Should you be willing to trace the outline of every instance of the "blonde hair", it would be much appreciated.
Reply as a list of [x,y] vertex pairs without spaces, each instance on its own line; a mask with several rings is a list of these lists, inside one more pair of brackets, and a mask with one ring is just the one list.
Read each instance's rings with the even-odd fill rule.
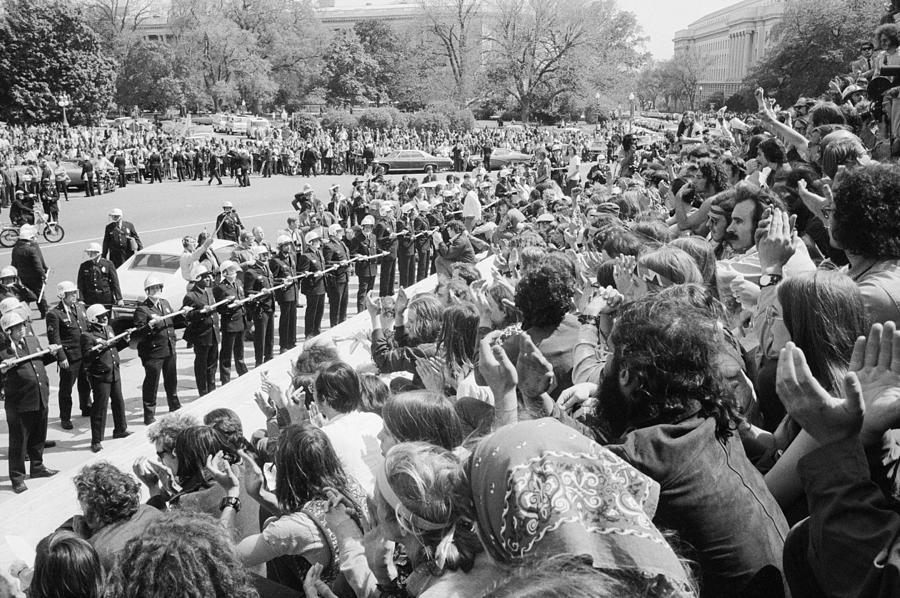
[[[387,506],[388,520],[396,522],[404,532],[416,538],[422,545],[427,556],[440,575],[444,570],[462,570],[467,572],[472,568],[476,555],[483,550],[474,528],[473,510],[464,469],[459,459],[449,450],[424,442],[409,442],[396,445],[389,450],[385,458],[385,481],[390,487],[378,493],[380,498]],[[388,495],[393,493],[400,504],[392,504]],[[424,520],[425,525],[418,524]]]

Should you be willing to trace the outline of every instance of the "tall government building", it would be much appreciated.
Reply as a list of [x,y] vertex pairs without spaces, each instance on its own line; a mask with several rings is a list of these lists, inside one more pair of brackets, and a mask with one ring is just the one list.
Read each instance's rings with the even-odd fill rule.
[[705,67],[699,78],[698,86],[702,87],[702,96],[698,99],[702,106],[704,99],[721,91],[726,99],[738,90],[741,82],[756,62],[764,57],[772,41],[772,30],[783,18],[787,0],[745,0],[704,16],[676,33],[673,40],[675,54],[693,51],[699,55]]

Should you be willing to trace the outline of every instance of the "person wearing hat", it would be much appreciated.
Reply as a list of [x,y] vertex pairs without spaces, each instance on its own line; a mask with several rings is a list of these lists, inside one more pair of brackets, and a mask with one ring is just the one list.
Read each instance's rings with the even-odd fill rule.
[[232,303],[242,300],[245,296],[242,282],[238,280],[238,274],[241,270],[240,265],[230,260],[224,260],[221,265],[222,281],[212,289],[215,302],[222,301],[227,298],[231,298],[232,302],[224,305],[218,307],[220,317],[221,347],[219,354],[219,367],[220,381],[223,386],[231,380],[231,365],[233,357],[238,376],[246,374],[248,370],[244,360],[244,331],[246,327],[244,305],[236,306]]
[[322,248],[322,253],[326,268],[338,266],[337,270],[326,275],[325,285],[329,303],[329,316],[331,328],[346,320],[347,315],[348,297],[349,266],[343,265],[350,260],[350,251],[344,240],[344,228],[339,224],[334,224],[328,227],[328,234],[329,238]]
[[18,278],[17,268],[11,266],[0,267],[0,300],[11,298],[26,305],[37,300],[37,296],[22,285]]
[[86,197],[94,197],[94,186],[96,183],[97,189],[97,194],[100,195],[102,194],[99,181],[97,179],[97,174],[92,161],[89,157],[84,157],[81,163],[82,169],[81,176],[85,186]]
[[113,439],[124,438],[131,434],[127,429],[127,424],[124,401],[121,384],[120,361],[119,352],[128,346],[130,334],[111,343],[114,334],[109,324],[109,310],[103,304],[94,304],[87,308],[85,312],[87,327],[80,336],[80,348],[83,359],[82,367],[93,391],[93,402],[90,415],[91,431],[91,451],[98,452],[103,448],[101,444],[105,431],[109,406],[111,406],[113,417]]
[[305,237],[307,251],[298,256],[298,273],[306,272],[315,273],[311,276],[307,276],[301,280],[301,291],[306,297],[306,306],[304,326],[305,336],[307,340],[321,333],[321,324],[324,313],[324,304],[326,291],[324,276],[325,263],[321,247],[321,235],[314,230],[307,233]]
[[312,210],[314,201],[313,190],[310,184],[306,182],[300,192],[295,194],[291,204],[293,209],[300,213]]
[[102,243],[102,256],[109,259],[117,268],[135,253],[144,247],[132,222],[124,221],[122,210],[114,207],[109,213],[110,222],[106,226]]
[[[295,281],[283,289],[275,291],[275,300],[278,304],[280,314],[278,331],[280,352],[283,353],[295,347],[296,343],[297,293],[297,283]],[[296,251],[291,237],[287,235],[280,235],[276,238],[277,254],[270,258],[269,263],[275,284],[279,285],[297,274],[296,262]]]
[[254,329],[254,337],[255,363],[257,367],[273,358],[274,342],[273,318],[275,307],[273,294],[269,289],[274,286],[274,279],[268,263],[270,253],[266,245],[258,245],[253,247],[254,262],[245,269],[243,282],[245,296],[263,293],[260,297],[250,302],[250,307],[248,316],[253,323]]
[[[357,314],[366,312],[365,302],[367,293],[374,288],[375,280],[377,273],[377,260],[372,259],[357,261],[356,268],[356,273],[358,277],[357,308]],[[373,256],[379,253],[377,241],[374,235],[375,220],[370,214],[361,219],[361,234],[355,236],[350,250],[354,256]]]
[[229,240],[237,243],[244,228],[239,216],[234,209],[232,202],[227,201],[222,204],[222,212],[217,216],[216,223],[217,237],[220,239]]
[[351,212],[351,218],[350,222],[352,226],[360,225],[367,214],[368,202],[365,186],[365,182],[361,177],[356,177],[353,182],[353,189],[350,196]]
[[347,227],[350,220],[351,212],[351,207],[345,196],[340,191],[340,186],[336,184],[330,187],[331,196],[326,210],[335,217],[336,223],[340,224],[342,228]]
[[25,191],[18,188],[15,192],[10,208],[10,219],[13,225],[20,226],[26,224],[34,224],[34,198],[30,195],[26,196]]
[[30,460],[30,478],[50,477],[59,472],[46,467],[43,462],[43,452],[46,439],[49,405],[49,381],[44,366],[57,360],[55,354],[61,346],[52,344],[48,346],[50,353],[35,357],[16,365],[10,364],[13,360],[29,356],[42,351],[36,336],[26,334],[26,321],[18,311],[11,311],[0,317],[0,326],[10,342],[0,350],[0,373],[3,377],[5,399],[4,405],[9,434],[9,448],[8,452],[9,476],[15,493],[21,493],[27,490],[25,483],[25,459]]
[[80,264],[77,276],[77,285],[81,298],[87,304],[102,304],[109,308],[113,305],[122,305],[123,301],[116,269],[112,262],[101,257],[101,248],[99,243],[92,242],[85,249],[86,260]]
[[216,302],[213,291],[214,274],[204,265],[196,264],[191,273],[193,287],[184,296],[182,306],[193,308],[185,317],[187,323],[184,333],[184,338],[194,350],[194,376],[199,396],[203,396],[216,388],[215,378],[219,357],[219,344],[221,339],[219,315],[211,306]]
[[59,394],[59,404],[61,428],[68,430],[74,429],[71,420],[73,387],[77,386],[79,405],[82,417],[89,417],[91,405],[91,388],[82,362],[81,335],[87,328],[87,319],[84,305],[78,301],[78,288],[72,281],[62,281],[57,286],[57,296],[61,301],[46,313],[46,327],[48,342],[61,345],[62,349],[57,356],[60,367]]
[[397,237],[399,281],[400,288],[406,288],[415,282],[416,256],[414,234],[423,227],[416,227],[417,212],[415,200],[411,200],[400,206],[401,217],[396,223]]
[[172,306],[162,297],[163,281],[158,275],[151,274],[143,281],[147,298],[136,307],[133,318],[133,325],[138,329],[133,333],[138,342],[137,347],[145,372],[142,388],[143,420],[145,425],[149,425],[155,421],[155,413],[160,375],[162,376],[170,413],[181,407],[177,393],[176,332],[176,323],[173,318],[161,319],[167,315],[173,313]]
[[[416,262],[415,269],[415,282],[421,281],[429,275],[432,259],[432,244],[430,235],[423,235],[415,239]],[[426,200],[422,200],[417,203],[417,209],[419,213],[414,225],[414,232],[420,233],[438,226],[436,218],[434,225],[432,222],[432,211],[431,204]],[[442,224],[443,220],[438,213],[437,217]]]
[[21,284],[36,296],[41,318],[45,317],[47,310],[47,302],[42,292],[46,281],[48,269],[40,248],[34,241],[36,233],[34,226],[26,224],[20,228],[19,237],[13,247],[11,257],[11,265],[17,269],[18,277]]
[[390,204],[383,203],[379,209],[380,217],[374,229],[374,233],[378,243],[379,252],[388,252],[380,261],[381,265],[379,284],[379,297],[392,296],[394,292],[395,272],[397,263],[398,245],[395,222]]

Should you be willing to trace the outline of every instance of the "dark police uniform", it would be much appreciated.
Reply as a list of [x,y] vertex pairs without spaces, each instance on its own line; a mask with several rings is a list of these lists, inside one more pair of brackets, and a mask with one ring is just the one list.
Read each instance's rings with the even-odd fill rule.
[[134,333],[139,339],[137,349],[145,370],[145,376],[142,387],[142,394],[144,421],[147,426],[155,420],[155,412],[160,374],[162,375],[170,413],[181,407],[177,393],[176,338],[174,317],[164,320],[161,326],[151,328],[147,325],[152,316],[163,316],[174,312],[166,300],[161,298],[155,304],[149,297],[137,306],[134,315],[134,326],[140,329]]
[[116,268],[109,260],[99,258],[96,262],[92,260],[85,261],[79,267],[76,283],[82,300],[88,305],[101,304],[108,308],[117,303],[122,299]]
[[[49,397],[49,382],[44,365],[55,361],[55,355],[49,354],[17,365],[6,372],[4,378],[5,400],[4,404],[9,432],[9,476],[12,483],[24,483],[26,455],[30,462],[30,471],[32,475],[45,469],[43,462],[43,453],[47,429]],[[41,347],[34,336],[25,336],[19,343],[5,347],[0,354],[1,359],[13,359],[40,351]]]
[[183,338],[192,345],[195,354],[194,365],[194,375],[199,395],[202,396],[215,389],[215,377],[219,356],[219,344],[221,339],[219,317],[218,313],[214,310],[202,314],[202,310],[216,302],[212,289],[208,287],[202,289],[195,285],[185,296],[183,300],[183,306],[188,306],[194,309],[185,316],[187,324]]
[[81,336],[81,350],[83,357],[83,366],[93,390],[93,404],[91,410],[91,444],[97,444],[103,440],[107,419],[108,407],[111,403],[114,424],[113,438],[125,436],[127,427],[124,401],[121,384],[119,351],[128,346],[128,340],[123,338],[108,346],[102,346],[102,342],[113,337],[111,327],[91,324]]
[[414,241],[415,225],[414,220],[410,215],[406,215],[399,220],[396,225],[397,231],[399,282],[400,288],[406,288],[415,282],[416,262],[415,239]]
[[[346,320],[347,316],[348,296],[349,266],[341,266],[336,270],[326,275],[325,284],[329,302],[329,313],[330,323],[332,327]],[[351,260],[349,250],[343,239],[330,239],[323,247],[322,253],[326,269],[339,263]]]
[[[374,283],[377,272],[378,265],[376,259],[357,261],[356,268],[356,272],[359,279],[357,298],[357,313],[365,312],[365,298],[367,293],[374,288]],[[353,254],[360,256],[373,256],[379,253],[377,241],[373,233],[366,234],[362,232],[354,238]]]
[[36,298],[41,317],[45,317],[47,310],[47,303],[41,292],[45,282],[48,269],[39,246],[33,241],[19,238],[12,249],[11,265],[17,269],[19,279],[23,286],[32,292]]
[[379,285],[379,297],[393,296],[394,290],[395,272],[397,263],[398,247],[398,238],[389,236],[396,232],[395,223],[392,217],[388,216],[380,219],[375,226],[374,233],[378,243],[378,249],[382,252],[388,252],[388,254],[381,258],[381,267]]
[[[307,302],[304,320],[305,337],[308,339],[321,333],[321,324],[324,312],[324,302],[326,293],[324,275],[304,277],[301,281],[301,292],[307,297]],[[298,256],[298,272],[320,272],[325,269],[323,256],[321,250],[317,251],[310,250]]]
[[[271,293],[251,302],[250,315],[254,325],[254,339],[255,363],[257,367],[263,363],[272,359],[274,346],[273,316],[275,307],[273,294]],[[275,285],[269,264],[256,261],[244,271],[244,290],[245,296],[250,296]]]
[[[296,343],[297,297],[297,285],[296,281],[285,288],[275,292],[275,300],[278,304],[280,312],[279,327],[279,346],[282,353],[295,347]],[[292,253],[288,252],[287,256],[280,253],[271,258],[269,263],[274,281],[276,285],[282,284],[286,279],[296,275],[296,259]]]
[[224,211],[217,216],[216,227],[218,231],[218,238],[228,240],[235,242],[239,242],[239,237],[243,227],[241,220],[236,212],[233,210],[229,212]]
[[[217,308],[220,315],[220,326],[222,341],[221,349],[219,355],[220,379],[221,384],[227,384],[231,378],[231,361],[233,356],[238,376],[246,374],[248,370],[244,360],[244,350],[245,310],[243,306],[235,307],[230,307],[226,304]],[[239,300],[245,297],[242,284],[238,279],[232,284],[223,278],[222,282],[215,286],[213,290],[214,297],[217,302],[229,297]]]
[[122,265],[126,260],[143,247],[139,237],[132,223],[121,220],[117,222],[111,222],[106,226],[102,245],[101,257],[108,258],[117,267]]
[[82,362],[81,339],[82,333],[88,328],[84,304],[78,302],[72,307],[68,307],[61,300],[58,305],[48,311],[46,321],[48,343],[62,345],[61,354],[57,356],[60,362],[64,359],[68,361],[68,368],[60,368],[59,396],[60,420],[67,423],[71,420],[72,400],[72,390],[76,383],[79,397],[79,405],[82,416],[89,416],[91,408],[91,388]]

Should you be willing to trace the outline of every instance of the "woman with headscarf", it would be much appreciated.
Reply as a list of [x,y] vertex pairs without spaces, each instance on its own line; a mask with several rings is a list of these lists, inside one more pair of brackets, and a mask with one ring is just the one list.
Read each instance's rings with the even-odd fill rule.
[[496,563],[509,567],[536,567],[548,558],[565,553],[589,555],[595,568],[614,574],[640,574],[670,588],[672,596],[692,596],[689,579],[679,559],[652,521],[660,491],[658,484],[601,446],[555,419],[545,418],[505,426],[479,442],[469,459],[468,474],[478,533],[488,554]]

